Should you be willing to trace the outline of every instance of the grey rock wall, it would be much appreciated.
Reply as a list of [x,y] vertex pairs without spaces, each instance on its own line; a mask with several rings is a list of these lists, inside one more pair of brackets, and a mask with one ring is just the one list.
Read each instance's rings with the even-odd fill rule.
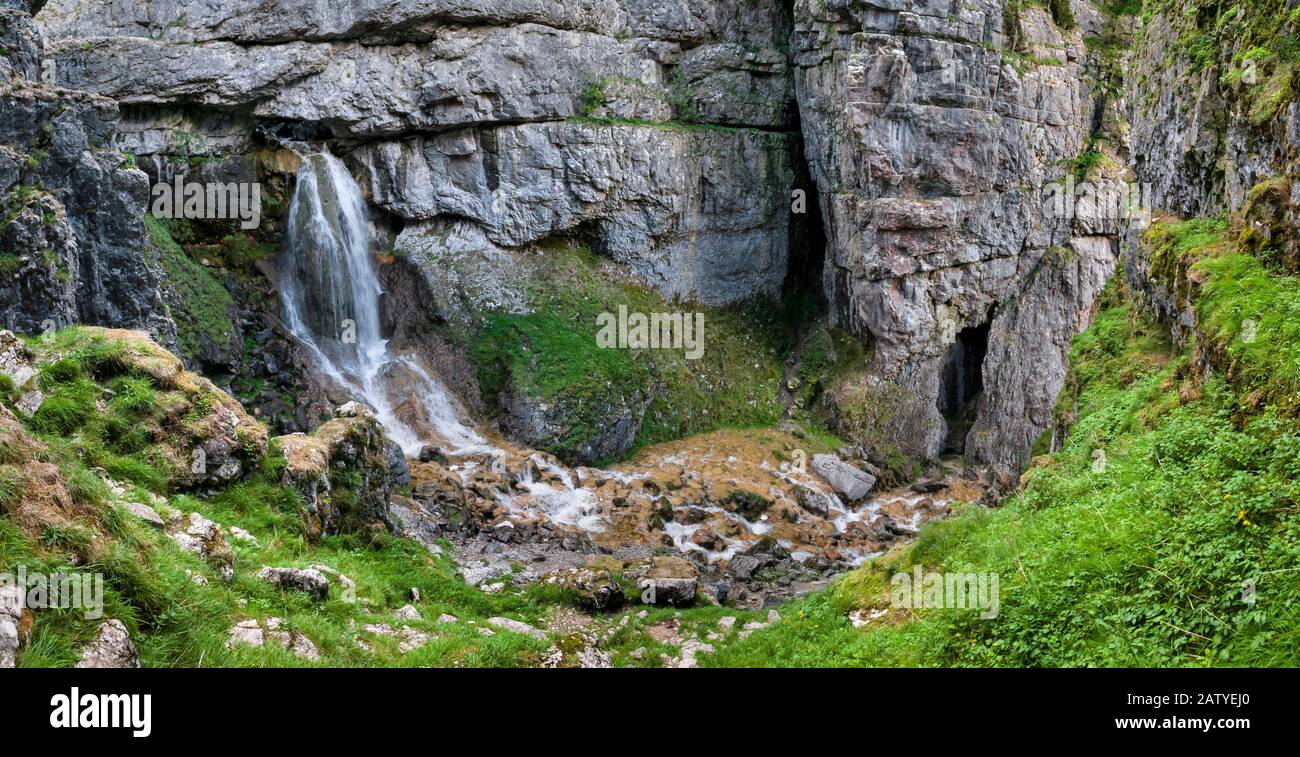
[[145,239],[142,223],[149,187],[144,173],[126,166],[123,156],[111,145],[119,110],[110,99],[49,86],[31,78],[41,72],[39,36],[29,17],[22,12],[0,11],[0,27],[6,40],[18,38],[23,44],[3,46],[10,75],[0,82],[0,195],[3,199],[5,224],[0,236],[0,323],[28,334],[77,322],[147,330],[167,342],[175,336],[161,297],[154,252]]
[[[795,5],[794,63],[796,87],[811,167],[821,195],[829,241],[824,283],[835,320],[874,346],[867,376],[893,405],[884,437],[911,458],[930,459],[950,446],[949,421],[940,410],[946,363],[963,330],[989,328],[978,417],[963,447],[978,462],[1016,467],[1024,463],[1030,442],[1048,425],[1051,404],[1061,387],[1067,343],[1090,316],[1093,301],[1115,259],[1111,247],[1089,240],[1078,244],[1071,223],[1044,211],[1041,188],[1065,174],[1062,164],[1080,153],[1090,132],[1094,108],[1080,32],[1058,30],[1043,8],[1022,8],[1017,42],[1008,38],[1000,0],[955,4],[938,1],[799,0]],[[1054,247],[1073,251],[1068,255],[1047,255]]]
[[792,80],[780,46],[789,26],[778,4],[588,0],[566,5],[532,0],[472,3],[445,0],[316,4],[267,0],[97,4],[55,0],[40,15],[60,82],[106,95],[131,108],[132,122],[122,144],[147,160],[176,148],[172,125],[198,129],[205,147],[221,157],[248,148],[228,127],[242,119],[250,131],[257,124],[310,123],[332,135],[372,191],[375,203],[406,223],[444,216],[474,219],[498,245],[517,246],[558,233],[587,233],[593,246],[626,264],[665,295],[717,304],[778,293],[787,271],[790,197],[795,184]]

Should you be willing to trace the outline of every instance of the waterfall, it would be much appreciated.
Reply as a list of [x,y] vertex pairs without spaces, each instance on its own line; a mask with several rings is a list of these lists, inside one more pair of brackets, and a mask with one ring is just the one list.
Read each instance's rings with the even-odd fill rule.
[[487,447],[486,441],[462,420],[460,411],[445,387],[421,366],[412,355],[394,355],[380,329],[380,298],[383,293],[376,274],[372,243],[360,189],[340,161],[327,151],[304,156],[289,209],[288,240],[281,286],[287,326],[309,351],[322,372],[372,408],[388,434],[409,455],[416,455],[429,438],[422,438],[415,425],[425,426],[459,450]]

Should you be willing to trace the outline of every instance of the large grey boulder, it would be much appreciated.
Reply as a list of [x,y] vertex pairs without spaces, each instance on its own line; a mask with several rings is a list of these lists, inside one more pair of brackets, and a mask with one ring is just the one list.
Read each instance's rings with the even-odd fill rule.
[[850,502],[858,500],[869,494],[876,484],[876,478],[830,454],[818,454],[813,456],[811,463],[813,470],[830,484],[834,490]]

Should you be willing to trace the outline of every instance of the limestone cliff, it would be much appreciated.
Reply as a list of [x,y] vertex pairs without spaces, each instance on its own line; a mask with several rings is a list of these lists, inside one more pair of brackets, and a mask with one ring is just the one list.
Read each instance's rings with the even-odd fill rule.
[[[268,175],[278,145],[295,139],[329,142],[359,179],[395,254],[412,261],[430,288],[442,322],[463,317],[455,302],[489,293],[487,308],[519,309],[516,255],[558,236],[580,240],[667,297],[718,305],[781,294],[794,259],[820,277],[832,319],[868,346],[867,361],[829,390],[823,405],[840,431],[882,463],[901,465],[959,451],[978,463],[1012,470],[1025,464],[1030,446],[1051,424],[1051,407],[1065,377],[1067,343],[1089,320],[1096,297],[1114,266],[1121,223],[1055,216],[1043,203],[1046,187],[1067,177],[1122,99],[1098,84],[1099,59],[1083,41],[1102,32],[1107,20],[1088,2],[1052,3],[1053,11],[1015,1],[799,0],[789,3],[584,0],[574,3],[351,0],[310,9],[290,0],[169,0],[146,5],[52,0],[37,14],[59,82],[112,98],[124,108],[121,143],[155,179],[180,164],[211,174]],[[497,262],[465,292],[449,268],[469,258]]]

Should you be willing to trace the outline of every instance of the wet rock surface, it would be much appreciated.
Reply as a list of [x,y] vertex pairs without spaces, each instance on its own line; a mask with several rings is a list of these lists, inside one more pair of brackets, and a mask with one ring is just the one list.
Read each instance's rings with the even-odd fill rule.
[[438,539],[450,539],[466,582],[492,592],[541,582],[571,590],[586,607],[615,606],[615,598],[661,605],[714,602],[755,608],[811,591],[863,560],[915,535],[921,523],[948,513],[950,499],[978,500],[982,492],[958,461],[936,469],[925,494],[906,488],[878,492],[848,505],[820,475],[791,465],[796,439],[774,432],[720,432],[646,450],[628,463],[606,471],[587,468],[567,469],[539,452],[516,452],[452,458],[447,463],[411,461],[413,497],[395,500],[394,515],[402,532],[437,549]]

